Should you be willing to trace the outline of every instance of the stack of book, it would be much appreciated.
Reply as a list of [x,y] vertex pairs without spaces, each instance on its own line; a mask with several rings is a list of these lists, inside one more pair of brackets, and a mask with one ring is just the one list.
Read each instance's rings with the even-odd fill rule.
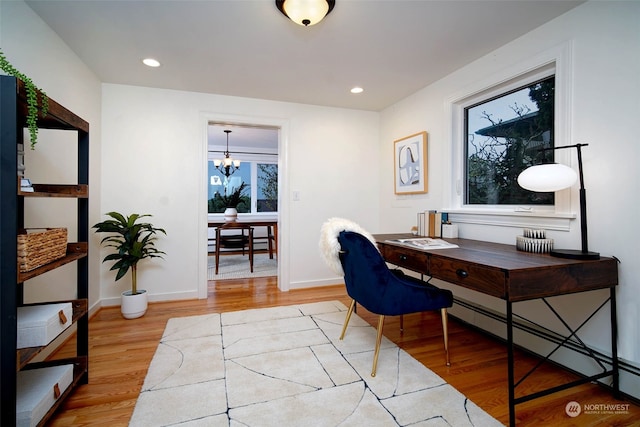
[[20,190],[23,192],[34,192],[34,190],[31,183],[29,179],[25,178],[21,178],[20,181],[20,186],[21,184]]
[[428,210],[423,212],[419,212],[417,220],[418,228],[418,235],[432,237],[442,237],[442,223],[448,223],[448,214],[434,210]]

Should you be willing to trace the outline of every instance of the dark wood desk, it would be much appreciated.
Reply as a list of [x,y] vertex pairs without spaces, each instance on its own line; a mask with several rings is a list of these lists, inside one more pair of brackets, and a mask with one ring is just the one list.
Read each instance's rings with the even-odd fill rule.
[[[446,241],[457,244],[459,248],[443,249],[427,251],[387,242],[391,240],[413,237],[406,234],[375,235],[381,253],[387,262],[442,280],[504,300],[506,304],[506,315],[508,358],[508,374],[510,425],[515,425],[515,405],[562,390],[606,377],[612,377],[614,396],[619,396],[619,371],[617,355],[617,329],[615,287],[618,283],[617,263],[616,259],[603,257],[599,260],[583,261],[557,258],[544,254],[535,254],[518,251],[515,246],[463,239],[446,239]],[[513,331],[514,327],[533,333],[513,322],[513,303],[541,298],[556,317],[561,320],[569,332],[569,336],[562,340],[553,341],[559,346],[544,359],[547,359],[560,347],[580,348],[581,352],[594,359],[602,369],[601,373],[542,391],[515,398],[515,387],[536,368],[516,382],[514,375],[514,354]],[[608,299],[595,311],[597,312],[609,302],[611,315],[611,358],[608,362],[604,356],[587,347],[577,336],[577,331],[590,320],[595,312],[574,330],[567,325],[556,310],[545,300],[549,297],[602,289],[610,289]]]

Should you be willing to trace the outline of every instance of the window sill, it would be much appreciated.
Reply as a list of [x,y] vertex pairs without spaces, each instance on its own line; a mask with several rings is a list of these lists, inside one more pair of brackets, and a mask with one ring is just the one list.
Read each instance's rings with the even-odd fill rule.
[[547,230],[564,231],[569,232],[571,220],[575,219],[577,215],[570,213],[559,213],[548,211],[520,211],[469,209],[448,209],[450,210],[443,210],[449,214],[449,219],[452,223],[496,226],[505,227],[528,228],[538,228]]
[[[238,219],[242,221],[243,220],[247,221],[258,220],[264,220],[268,221],[273,220],[278,220],[278,213],[238,213]],[[224,213],[208,213],[208,220],[220,220],[224,218]]]

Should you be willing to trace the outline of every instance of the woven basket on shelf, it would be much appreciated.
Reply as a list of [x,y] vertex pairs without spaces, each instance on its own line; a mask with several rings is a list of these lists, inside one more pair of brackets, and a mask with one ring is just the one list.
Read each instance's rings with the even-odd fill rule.
[[17,244],[18,264],[20,272],[28,272],[65,256],[67,247],[67,228],[48,228],[46,229],[27,229],[22,231],[17,237]]

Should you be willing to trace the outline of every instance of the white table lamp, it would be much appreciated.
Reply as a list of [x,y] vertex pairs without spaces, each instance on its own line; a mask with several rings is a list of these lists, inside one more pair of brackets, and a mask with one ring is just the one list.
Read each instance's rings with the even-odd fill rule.
[[[521,187],[531,191],[540,192],[545,192],[558,191],[572,186],[576,180],[578,176],[575,171],[566,165],[556,164],[543,164],[530,167],[523,171],[518,177],[517,181]],[[547,148],[539,150],[544,151],[568,148],[577,148],[578,158],[578,167],[580,183],[580,211],[582,250],[559,249],[555,249],[550,252],[550,255],[563,258],[586,260],[596,260],[600,258],[599,253],[588,251],[586,207],[586,191],[584,187],[584,183],[582,169],[581,147],[589,145],[587,144],[576,144],[576,145]]]

